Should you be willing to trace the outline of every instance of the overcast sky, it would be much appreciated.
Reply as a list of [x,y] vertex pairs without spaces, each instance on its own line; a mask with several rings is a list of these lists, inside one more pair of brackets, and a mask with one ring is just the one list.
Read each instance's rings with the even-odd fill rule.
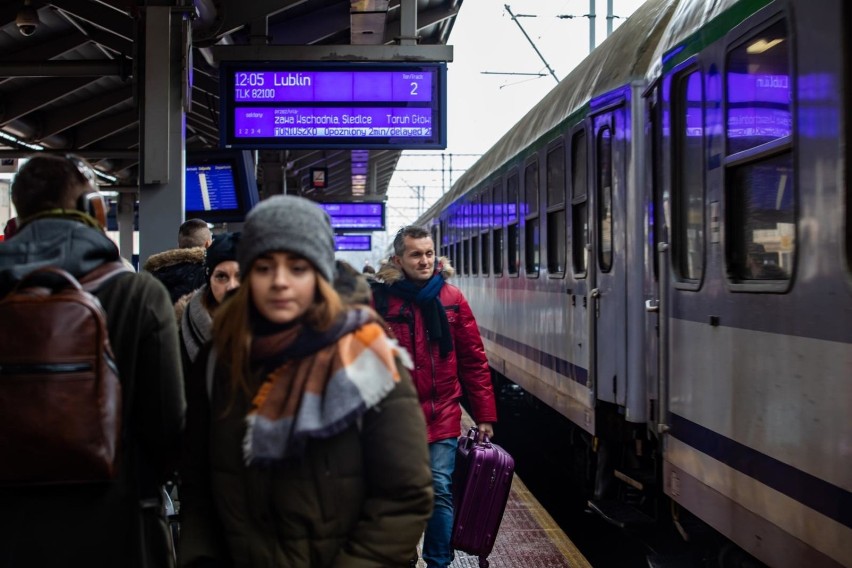
[[[564,78],[589,52],[589,24],[590,0],[464,0],[448,42],[454,49],[454,61],[448,64],[448,145],[446,151],[405,151],[388,188],[387,227],[391,236],[401,226],[415,220],[419,214],[438,199],[476,158],[489,148],[533,106],[557,84],[547,67],[505,8],[506,3],[558,79]],[[613,0],[613,30],[641,4],[643,0]],[[597,0],[595,4],[596,44],[600,44],[606,37],[607,0]],[[371,255],[352,253],[344,257],[360,267],[368,256],[374,264],[378,259]],[[385,236],[374,232],[373,243],[385,243]]]

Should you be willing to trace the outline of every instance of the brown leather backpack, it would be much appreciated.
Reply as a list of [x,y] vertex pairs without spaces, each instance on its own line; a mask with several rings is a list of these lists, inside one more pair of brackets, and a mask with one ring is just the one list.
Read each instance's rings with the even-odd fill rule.
[[0,345],[0,485],[18,485],[81,483],[106,481],[115,478],[121,435],[121,388],[108,337],[105,312],[93,292],[110,277],[128,270],[120,261],[101,265],[79,281],[66,271],[53,267],[37,269],[25,276],[11,292],[0,301],[0,323],[6,331]]

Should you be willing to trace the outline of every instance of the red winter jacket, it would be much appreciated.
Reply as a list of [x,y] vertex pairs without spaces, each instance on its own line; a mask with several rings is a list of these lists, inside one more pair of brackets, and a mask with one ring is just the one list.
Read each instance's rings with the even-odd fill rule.
[[[440,355],[438,342],[430,342],[427,338],[426,328],[419,307],[387,292],[383,288],[405,277],[398,265],[387,263],[378,271],[373,288],[373,304],[387,321],[387,327],[412,357],[414,368],[411,373],[427,423],[427,433],[429,443],[461,435],[461,411],[460,402],[463,387],[467,395],[475,421],[492,423],[497,421],[496,405],[488,362],[478,328],[469,304],[458,288],[446,282],[454,273],[447,258],[440,258],[436,263],[446,281],[439,296],[446,311],[453,340],[453,350],[442,359]],[[387,310],[383,310],[379,294],[386,299]]]

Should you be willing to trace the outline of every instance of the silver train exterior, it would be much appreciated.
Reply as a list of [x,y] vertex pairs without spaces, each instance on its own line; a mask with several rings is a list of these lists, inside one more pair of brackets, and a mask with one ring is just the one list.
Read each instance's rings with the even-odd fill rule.
[[[852,192],[848,190],[852,8],[840,0],[651,1],[645,4],[497,142],[418,222],[431,228],[441,254],[450,256],[460,275],[455,279],[473,305],[493,369],[568,418],[601,448],[610,447],[610,469],[623,470],[629,462],[656,466],[666,496],[764,563],[772,567],[852,566]],[[606,487],[596,486],[596,498],[604,498]]]

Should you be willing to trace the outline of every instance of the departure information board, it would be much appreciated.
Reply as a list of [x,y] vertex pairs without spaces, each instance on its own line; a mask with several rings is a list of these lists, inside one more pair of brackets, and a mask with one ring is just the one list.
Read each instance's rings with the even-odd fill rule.
[[354,202],[325,202],[319,204],[331,218],[332,227],[336,230],[381,231],[385,229],[385,212],[384,203]]
[[367,234],[362,235],[342,234],[337,234],[335,237],[335,251],[370,251],[372,247],[371,244],[371,235]]
[[271,62],[240,62],[222,62],[220,69],[222,134],[219,143],[226,148],[327,148],[332,147],[370,149],[446,149],[446,65],[442,63],[347,63],[343,64]]
[[212,164],[187,165],[185,181],[185,211],[202,212],[228,210],[235,210],[239,207],[234,179],[235,173],[231,163],[215,163]]

